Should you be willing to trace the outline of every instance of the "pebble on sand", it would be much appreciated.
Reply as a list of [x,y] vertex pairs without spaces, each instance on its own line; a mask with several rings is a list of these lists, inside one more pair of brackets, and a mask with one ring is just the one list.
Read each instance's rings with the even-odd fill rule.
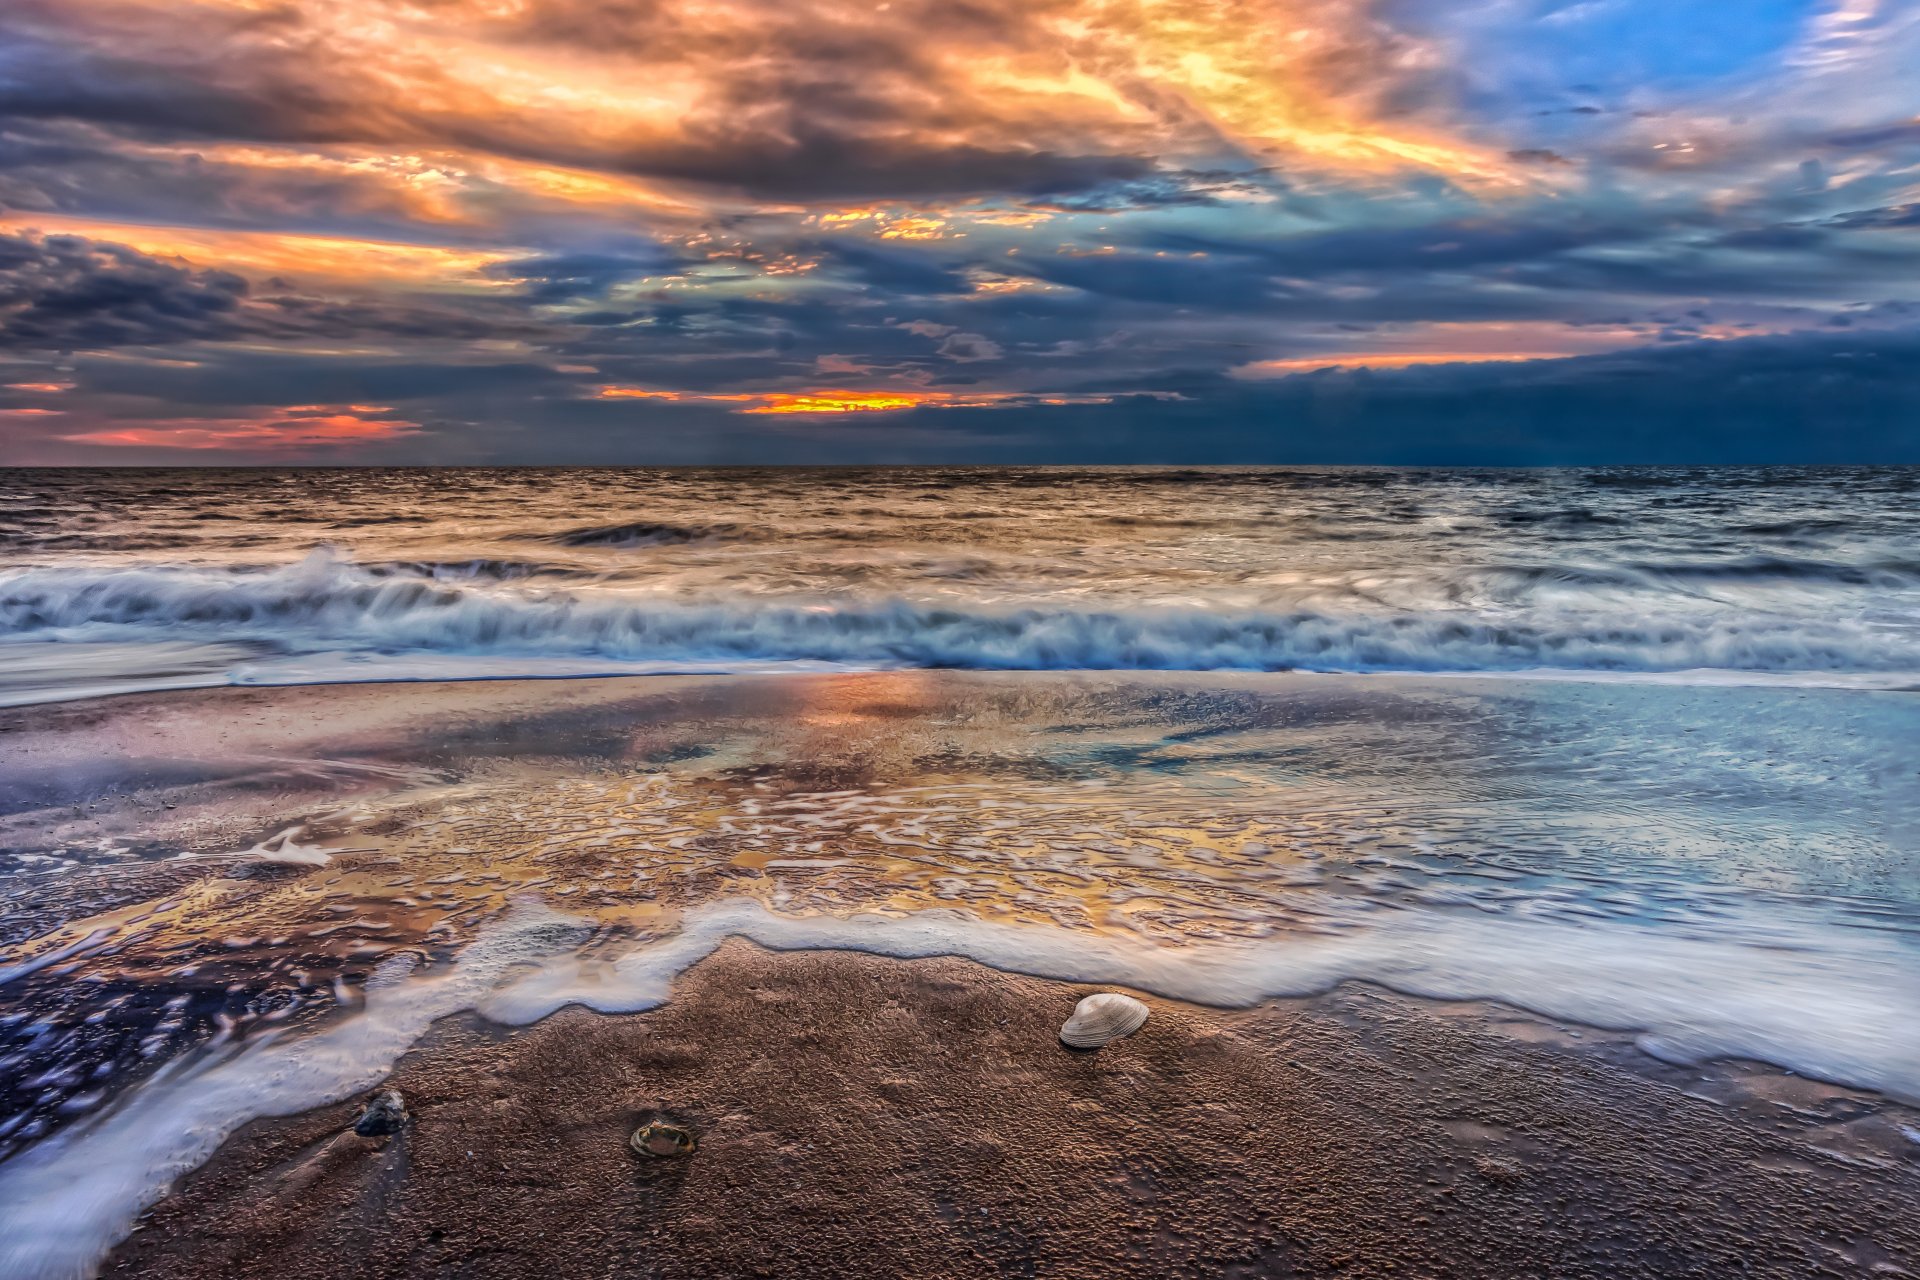
[[409,1119],[402,1095],[396,1090],[382,1090],[373,1097],[353,1126],[355,1134],[364,1137],[382,1137],[397,1133]]
[[696,1147],[696,1140],[689,1131],[662,1121],[652,1121],[641,1126],[631,1135],[630,1144],[635,1152],[653,1157],[668,1158],[690,1152]]

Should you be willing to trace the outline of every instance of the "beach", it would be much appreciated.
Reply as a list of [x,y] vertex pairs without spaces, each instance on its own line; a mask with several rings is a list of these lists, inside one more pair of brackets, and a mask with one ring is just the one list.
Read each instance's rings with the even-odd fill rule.
[[1920,0],[430,0],[0,0],[0,1280],[1283,1280],[1920,1280]]
[[[0,711],[0,761],[13,793],[5,1031],[16,1074],[0,1186],[10,1273],[223,1275],[987,1274],[1894,1275],[1913,1270],[1920,1167],[1914,964],[1902,875],[1907,791],[1834,755],[1881,759],[1914,731],[1914,700],[1897,692],[1259,674],[916,672],[373,684],[161,692]],[[1086,1054],[1055,1038],[1076,999],[1096,989],[1135,993],[1153,1012],[1140,1032]],[[626,1138],[656,1115],[688,1129],[698,1146],[673,1160],[636,1156]],[[388,1139],[350,1132],[370,1095],[397,1087],[410,1118]],[[1855,786],[1852,807],[1810,803]]]
[[[413,1120],[393,1139],[353,1137],[354,1102],[248,1127],[143,1220],[106,1271],[147,1276],[1165,1276],[1723,1276],[1900,1275],[1920,1253],[1914,1206],[1920,1169],[1896,1147],[1915,1113],[1857,1093],[1727,1063],[1704,1071],[1663,1070],[1618,1038],[1484,1005],[1443,1008],[1364,986],[1236,1013],[1156,999],[1143,1031],[1092,1054],[1066,1051],[1052,1037],[1082,988],[1024,978],[955,959],[897,961],[845,952],[776,953],[732,942],[680,978],[670,1004],[632,1017],[566,1011],[517,1033],[461,1018],[443,1024],[393,1072]],[[655,1160],[628,1149],[632,1129],[662,1114],[698,1135],[692,1154]]]

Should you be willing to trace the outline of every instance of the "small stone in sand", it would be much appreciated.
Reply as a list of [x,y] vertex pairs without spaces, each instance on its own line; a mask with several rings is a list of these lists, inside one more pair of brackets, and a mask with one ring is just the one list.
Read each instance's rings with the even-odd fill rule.
[[655,1157],[666,1158],[691,1152],[696,1144],[693,1135],[685,1129],[660,1121],[654,1121],[643,1125],[633,1133],[629,1143],[637,1153]]
[[384,1090],[373,1098],[353,1126],[356,1134],[363,1137],[381,1137],[396,1134],[409,1119],[402,1096],[397,1090]]
[[1524,1167],[1514,1159],[1482,1156],[1474,1159],[1474,1167],[1479,1176],[1489,1182],[1498,1185],[1511,1185],[1522,1181],[1525,1176]]

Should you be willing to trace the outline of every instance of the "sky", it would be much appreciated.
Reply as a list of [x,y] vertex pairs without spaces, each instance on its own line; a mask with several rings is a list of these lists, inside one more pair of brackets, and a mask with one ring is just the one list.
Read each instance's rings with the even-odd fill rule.
[[163,0],[9,0],[0,7],[0,464],[635,464],[918,462],[1299,463],[1920,462],[1920,0]]

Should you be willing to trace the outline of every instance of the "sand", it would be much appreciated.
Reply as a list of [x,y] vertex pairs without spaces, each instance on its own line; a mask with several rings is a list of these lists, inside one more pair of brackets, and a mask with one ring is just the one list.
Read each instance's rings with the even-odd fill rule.
[[[1140,1034],[1091,1054],[1062,1049],[1053,1033],[1084,988],[1004,974],[955,958],[905,962],[845,952],[771,953],[737,940],[681,978],[672,1003],[645,1015],[609,1017],[572,1009],[512,1034],[467,1017],[446,1021],[393,1072],[413,1120],[391,1140],[353,1137],[354,1103],[250,1125],[152,1211],[105,1271],[154,1277],[647,1276],[1729,1276],[1911,1276],[1920,1256],[1920,1160],[1835,1138],[1879,1109],[1870,1097],[1752,1067],[1664,1070],[1620,1041],[1485,1007],[1430,1004],[1351,984],[1319,998],[1230,1013],[1147,997],[1154,1014]],[[655,1117],[690,1128],[698,1149],[673,1160],[634,1155],[627,1137]]]
[[[1140,1034],[1088,1055],[1061,1048],[1054,1033],[1086,987],[1005,973],[963,959],[900,960],[847,952],[768,952],[738,938],[678,978],[666,1006],[626,1017],[569,1009],[514,1031],[465,1015],[443,1021],[392,1072],[413,1119],[390,1140],[353,1137],[354,1100],[247,1125],[154,1207],[106,1263],[106,1274],[195,1277],[1272,1276],[1920,1276],[1920,1113],[1885,1098],[1750,1063],[1667,1064],[1639,1050],[1631,1031],[1596,1031],[1491,1004],[1427,1002],[1362,984],[1248,1010],[1218,1010],[1143,994],[1154,1014]],[[1277,808],[1298,807],[1304,843],[1345,830],[1370,797],[1385,837],[1410,813],[1425,832],[1452,830],[1455,786],[1501,795],[1513,766],[1562,744],[1586,766],[1567,706],[1610,730],[1635,704],[1625,693],[1312,677],[995,677],[914,672],[841,677],[550,681],[180,692],[0,711],[0,847],[61,847],[74,865],[5,882],[0,943],[207,884],[220,893],[112,963],[153,1000],[181,992],[203,1023],[285,994],[272,935],[310,924],[335,898],[300,896],[324,881],[371,933],[319,933],[299,945],[309,985],[363,981],[378,951],[426,946],[381,895],[413,895],[473,860],[415,821],[449,806],[538,815],[553,796],[583,843],[555,864],[477,843],[496,871],[588,878],[629,854],[592,843],[619,815],[593,798],[641,782],[672,784],[744,828],[767,800],[841,788],[896,791],[934,779],[1030,798],[1114,776],[1201,782],[1190,825],[1220,825],[1234,769],[1271,768]],[[899,874],[777,858],[710,832],[642,894],[578,893],[565,901],[615,935],[718,894],[746,894],[861,905]],[[416,790],[429,798],[346,836],[330,868],[271,864],[244,851],[303,815]],[[1592,783],[1641,818],[1665,805],[1663,755],[1634,775],[1616,761]],[[90,990],[49,972],[11,989],[24,1008],[85,1026]],[[699,1147],[680,1159],[648,1160],[627,1147],[632,1130],[653,1117],[688,1127]],[[1673,703],[1682,731],[1740,717],[1739,691]],[[200,931],[211,959],[184,970],[164,947]],[[150,1026],[137,1020],[94,1056],[120,1062]],[[1547,769],[1557,796],[1575,793],[1586,771]],[[980,873],[956,843],[937,874]],[[829,854],[864,848],[849,819]],[[1114,810],[1143,825],[1139,798]]]

